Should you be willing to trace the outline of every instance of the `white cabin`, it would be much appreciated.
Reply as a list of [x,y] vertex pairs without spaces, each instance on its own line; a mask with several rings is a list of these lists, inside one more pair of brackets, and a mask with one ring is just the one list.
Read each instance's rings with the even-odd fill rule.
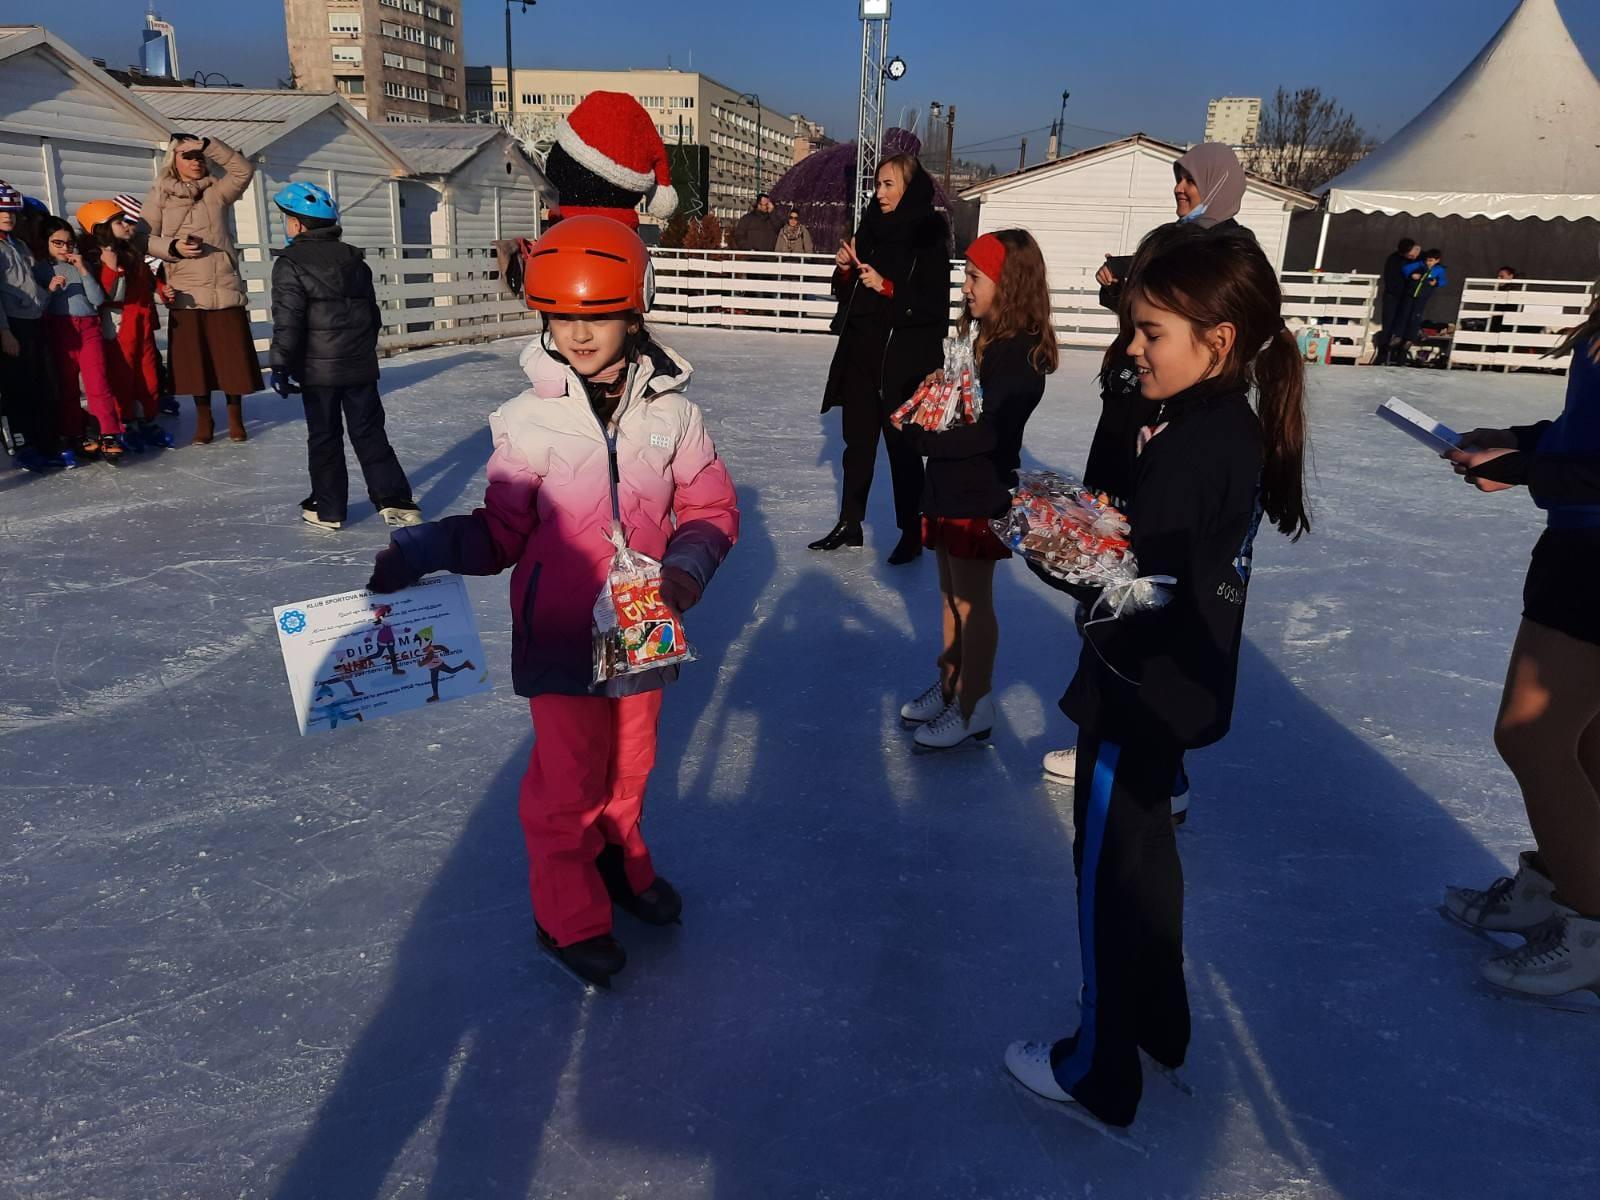
[[542,228],[542,210],[556,195],[540,168],[523,152],[517,140],[497,124],[396,124],[384,129],[385,135],[410,162],[416,175],[401,184],[403,242],[408,246],[449,246],[461,251],[488,251],[496,240],[523,237],[537,239]]
[[327,188],[338,204],[345,241],[368,250],[396,246],[401,236],[400,178],[411,173],[410,163],[337,93],[247,89],[137,87],[132,93],[160,112],[172,130],[219,138],[254,162],[258,175],[245,196],[233,207],[239,244],[284,246],[283,224],[270,203],[272,195],[291,182],[310,182]]
[[160,114],[58,38],[39,26],[0,26],[0,178],[71,221],[78,207],[90,200],[128,192],[142,200],[152,185],[168,130]]
[[[1108,255],[1130,255],[1149,231],[1174,219],[1173,164],[1185,150],[1141,134],[986,181],[963,192],[961,199],[980,201],[979,233],[1014,227],[1025,228],[1038,240],[1054,287],[1085,286]],[[1238,220],[1253,232],[1271,263],[1281,272],[1292,213],[1317,206],[1315,197],[1251,174]]]

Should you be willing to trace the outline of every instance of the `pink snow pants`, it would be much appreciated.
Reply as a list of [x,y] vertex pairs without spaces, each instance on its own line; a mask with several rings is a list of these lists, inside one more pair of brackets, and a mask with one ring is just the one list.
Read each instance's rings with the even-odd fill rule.
[[655,761],[662,692],[657,690],[621,699],[546,695],[529,700],[536,739],[520,789],[519,812],[529,856],[532,901],[536,922],[562,946],[610,932],[613,908],[595,861],[606,843],[622,846],[628,882],[636,893],[648,889],[656,875],[639,826],[647,780]]
[[49,315],[47,321],[57,374],[61,429],[69,449],[76,449],[85,432],[82,407],[79,402],[79,376],[90,412],[99,425],[101,436],[118,435],[125,432],[118,405],[109,385],[99,317]]

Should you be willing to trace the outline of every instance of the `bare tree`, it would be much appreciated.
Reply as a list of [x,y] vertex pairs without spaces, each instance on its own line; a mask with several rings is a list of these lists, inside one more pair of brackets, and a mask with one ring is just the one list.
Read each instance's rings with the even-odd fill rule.
[[1244,147],[1242,156],[1246,169],[1275,182],[1309,192],[1337,176],[1366,155],[1370,149],[1365,131],[1330,97],[1326,97],[1316,88],[1301,88],[1290,94],[1280,87],[1263,111],[1256,142]]

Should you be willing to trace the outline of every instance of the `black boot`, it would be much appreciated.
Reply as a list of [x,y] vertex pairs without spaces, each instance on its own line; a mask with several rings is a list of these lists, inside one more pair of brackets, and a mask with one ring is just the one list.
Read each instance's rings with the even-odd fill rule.
[[813,550],[830,551],[843,547],[860,547],[864,545],[864,535],[860,522],[841,519],[835,527],[824,537],[808,544],[808,548]]
[[559,946],[543,928],[536,926],[539,944],[581,978],[599,987],[609,988],[611,977],[622,970],[626,961],[626,955],[621,945],[609,933],[575,942],[567,946]]
[[622,847],[609,843],[596,858],[596,863],[611,899],[616,906],[645,923],[658,926],[681,923],[682,899],[670,883],[658,875],[644,892],[635,894],[627,880]]
[[887,560],[888,565],[903,565],[911,563],[919,557],[923,550],[920,534],[914,530],[905,530]]

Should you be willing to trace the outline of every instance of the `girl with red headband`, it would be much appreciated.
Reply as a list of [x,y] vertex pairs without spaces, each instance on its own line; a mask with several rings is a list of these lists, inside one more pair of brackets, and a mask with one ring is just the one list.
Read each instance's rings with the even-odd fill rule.
[[1011,555],[989,527],[989,520],[1006,512],[1016,480],[1025,425],[1042,398],[1046,377],[1059,363],[1045,263],[1037,243],[1026,230],[1008,229],[983,235],[968,248],[959,334],[966,338],[977,323],[975,350],[984,403],[976,422],[933,433],[911,424],[901,434],[927,460],[922,500],[922,543],[937,554],[943,639],[936,682],[901,708],[903,720],[918,727],[915,740],[922,749],[948,749],[989,738],[995,720],[991,689],[999,631],[993,600],[994,563]]

